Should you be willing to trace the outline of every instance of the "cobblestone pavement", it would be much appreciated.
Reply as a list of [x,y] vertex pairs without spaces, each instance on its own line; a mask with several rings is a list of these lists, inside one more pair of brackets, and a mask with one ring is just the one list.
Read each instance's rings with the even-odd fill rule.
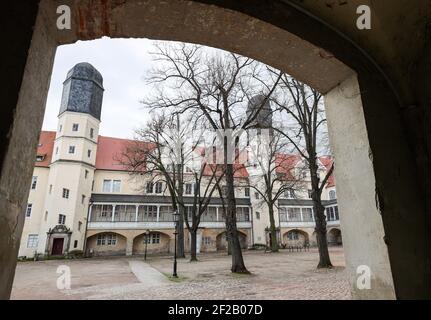
[[[317,270],[318,253],[314,248],[308,252],[288,252],[283,250],[279,253],[265,253],[261,251],[244,251],[245,263],[252,275],[236,275],[230,273],[230,257],[223,253],[203,254],[199,256],[199,262],[190,262],[186,259],[179,259],[178,264],[179,279],[175,281],[161,281],[157,285],[140,282],[130,268],[130,261],[143,262],[142,257],[133,257],[75,260],[55,260],[39,262],[24,262],[18,264],[12,295],[12,299],[230,299],[350,299],[349,286],[346,278],[344,266],[344,256],[342,248],[331,248],[330,253],[334,268],[327,270]],[[72,277],[70,290],[57,290],[56,283],[59,276],[56,272],[59,265],[66,265],[70,267]],[[168,277],[172,271],[172,257],[151,257],[146,261],[155,269]]]

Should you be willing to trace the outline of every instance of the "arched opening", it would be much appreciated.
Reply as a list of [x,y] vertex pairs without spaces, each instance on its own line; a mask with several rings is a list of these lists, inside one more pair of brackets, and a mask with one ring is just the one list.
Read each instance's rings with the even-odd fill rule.
[[[186,41],[205,44],[237,52],[281,69],[327,94],[328,114],[337,162],[338,185],[352,186],[339,193],[340,207],[345,216],[343,228],[344,240],[352,251],[348,263],[352,271],[359,264],[368,264],[378,280],[372,289],[380,298],[379,289],[387,298],[394,295],[391,270],[388,255],[390,255],[395,279],[399,281],[399,288],[405,287],[405,293],[410,296],[409,283],[429,283],[420,277],[429,273],[424,269],[417,272],[417,282],[402,276],[412,266],[422,266],[418,259],[430,256],[422,246],[429,238],[426,225],[420,218],[424,211],[415,178],[417,174],[412,165],[412,156],[409,151],[400,121],[397,102],[386,80],[361,52],[337,33],[306,14],[285,3],[274,4],[274,19],[266,4],[242,7],[230,4],[230,9],[198,3],[194,1],[179,1],[165,2],[153,0],[144,2],[104,2],[82,1],[72,6],[74,18],[73,30],[64,32],[55,28],[55,9],[50,1],[42,1],[33,37],[25,52],[30,48],[26,64],[15,78],[24,80],[17,85],[20,94],[13,94],[7,104],[13,106],[4,115],[4,123],[10,123],[10,128],[3,129],[2,160],[2,185],[11,195],[1,199],[10,221],[22,216],[26,194],[24,185],[28,185],[35,156],[34,151],[23,150],[23,142],[36,147],[56,45],[108,36],[113,37],[145,37]],[[5,293],[11,286],[17,246],[2,249],[2,261],[8,261],[3,269],[7,276]],[[0,232],[7,239],[20,239],[21,228],[10,229],[11,223],[3,223]],[[400,231],[405,226],[404,219],[409,219],[409,233],[416,237],[400,238]],[[346,61],[359,75],[360,87],[352,70],[339,61]],[[392,241],[389,250],[383,241],[383,233]],[[392,183],[395,171],[402,183]],[[379,191],[378,197],[381,205],[377,209],[375,189]],[[353,272],[350,277],[353,284],[357,276]],[[369,236],[365,240],[361,235],[365,230]],[[418,250],[403,250],[406,246]],[[368,293],[356,292],[361,296]],[[19,154],[21,161],[15,161]],[[13,176],[19,171],[20,177]],[[384,233],[381,216],[385,225]],[[425,287],[422,292],[430,292]]]
[[165,233],[157,231],[151,231],[148,236],[144,233],[137,236],[133,239],[133,255],[144,255],[146,250],[148,254],[160,254],[169,253],[170,249],[171,239],[169,235]]
[[[217,251],[223,251],[228,249],[228,245],[227,236],[226,232],[223,232],[216,236],[216,245]],[[247,249],[247,235],[242,232],[238,231],[239,238],[240,244],[242,249]]]
[[110,232],[100,232],[102,233],[97,233],[87,238],[87,242],[86,253],[90,256],[106,256],[125,255],[126,253],[127,240],[126,237],[118,233]]
[[342,244],[342,237],[341,230],[337,228],[332,228],[328,233],[327,237],[328,243],[328,245],[341,246]]
[[283,240],[285,244],[289,247],[290,246],[297,246],[302,247],[306,246],[310,244],[308,235],[305,231],[297,229],[292,229],[294,230],[290,230],[283,235]]

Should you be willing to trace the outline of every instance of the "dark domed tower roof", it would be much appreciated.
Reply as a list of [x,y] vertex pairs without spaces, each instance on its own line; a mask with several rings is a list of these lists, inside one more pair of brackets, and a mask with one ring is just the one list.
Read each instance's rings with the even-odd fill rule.
[[[267,100],[264,105],[255,119],[250,125],[257,128],[272,128],[272,111],[269,99]],[[252,97],[249,102],[246,113],[248,117],[256,112],[261,107],[264,100],[267,96],[259,94]]]
[[59,115],[66,111],[85,113],[89,114],[100,120],[104,88],[103,87],[103,79],[99,71],[97,71],[91,64],[83,62],[76,65],[68,72],[66,79],[63,84],[63,92]]

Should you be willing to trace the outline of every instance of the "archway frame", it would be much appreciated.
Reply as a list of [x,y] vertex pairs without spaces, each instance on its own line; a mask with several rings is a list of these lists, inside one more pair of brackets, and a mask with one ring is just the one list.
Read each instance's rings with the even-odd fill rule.
[[[427,243],[427,225],[408,216],[409,212],[419,212],[418,216],[425,212],[416,181],[417,176],[397,111],[399,102],[390,85],[373,63],[348,41],[316,20],[286,3],[280,3],[270,8],[261,7],[255,2],[251,13],[248,8],[242,8],[243,13],[218,6],[199,3],[208,1],[144,1],[55,1],[41,0],[22,80],[19,95],[7,141],[2,147],[2,172],[0,187],[8,193],[0,199],[4,203],[6,222],[0,229],[5,241],[0,244],[0,255],[6,263],[0,275],[3,285],[0,289],[0,297],[8,297],[12,284],[16,256],[23,224],[22,211],[28,195],[27,186],[30,180],[38,137],[41,127],[55,52],[58,45],[99,38],[103,36],[118,37],[140,37],[191,42],[217,47],[245,55],[281,69],[325,94],[332,147],[337,163],[335,173],[339,190],[338,199],[342,215],[341,222],[345,243],[348,273],[354,297],[381,298],[405,297],[430,294],[428,269],[419,261],[426,255],[423,243]],[[356,267],[360,264],[369,265],[372,270],[372,290],[366,292],[355,289]],[[56,25],[56,9],[59,4],[71,6],[74,19],[71,30],[57,30]],[[410,233],[420,235],[416,238],[400,239],[397,234],[406,228],[405,219]],[[366,239],[361,238],[354,223],[359,223],[371,236]],[[405,271],[409,269],[414,266],[417,279],[405,278]],[[394,185],[391,179],[396,171],[404,186]],[[349,139],[360,144],[357,148],[345,143]],[[390,247],[385,244],[384,239],[390,239]],[[423,284],[420,289],[410,283]],[[383,118],[385,130],[380,130]],[[341,60],[349,63],[349,69]],[[23,145],[35,147],[24,149]],[[387,158],[393,159],[389,164]]]

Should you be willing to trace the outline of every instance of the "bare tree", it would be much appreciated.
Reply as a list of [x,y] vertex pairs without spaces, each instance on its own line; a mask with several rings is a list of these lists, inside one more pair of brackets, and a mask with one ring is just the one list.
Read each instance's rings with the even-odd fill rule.
[[[234,169],[232,155],[233,146],[225,134],[227,131],[245,129],[253,122],[276,87],[279,80],[269,84],[263,80],[262,73],[267,71],[267,67],[253,60],[230,53],[209,54],[201,46],[182,44],[165,46],[156,45],[157,51],[153,54],[160,68],[152,70],[149,80],[155,87],[156,95],[143,100],[144,105],[153,110],[168,108],[172,113],[193,113],[196,118],[213,130],[224,130],[221,136],[223,152],[223,162],[227,189],[226,202],[226,229],[228,241],[232,251],[232,263],[231,272],[248,273],[244,263],[238,233],[236,219],[236,204],[234,184]],[[265,98],[255,112],[250,114],[244,119],[245,110],[243,106],[249,97],[257,93],[263,94]]]
[[277,238],[277,228],[275,223],[274,212],[279,198],[286,193],[302,187],[301,182],[295,169],[296,161],[292,161],[292,158],[298,158],[287,153],[289,144],[282,134],[275,130],[260,130],[260,128],[251,140],[249,151],[251,151],[250,162],[248,169],[250,173],[250,177],[253,181],[249,186],[260,195],[262,202],[267,205],[268,209],[270,224],[269,228],[270,232],[270,248],[272,252],[278,252],[279,246]]
[[319,161],[318,154],[321,147],[320,143],[325,137],[326,131],[326,118],[321,94],[315,90],[296,80],[285,74],[283,74],[281,82],[280,91],[274,101],[278,106],[278,110],[288,116],[286,121],[289,125],[285,126],[284,130],[276,129],[279,132],[292,144],[304,160],[310,174],[311,184],[311,198],[312,198],[316,224],[315,228],[319,253],[319,259],[318,268],[332,268],[328,250],[325,209],[322,203],[321,195],[324,188],[333,172],[334,167],[333,163],[322,180],[319,173]]
[[135,131],[135,139],[125,147],[119,160],[127,169],[130,173],[139,179],[142,176],[147,177],[142,188],[144,191],[149,183],[151,188],[154,182],[164,182],[165,186],[165,191],[167,190],[171,199],[173,210],[179,212],[179,221],[177,225],[178,239],[176,248],[178,257],[185,257],[184,242],[184,207],[183,203],[184,165],[185,160],[188,156],[187,151],[184,147],[184,138],[187,133],[186,129],[178,126],[179,120],[175,118],[160,115],[155,117],[149,122],[147,127],[139,129]]

